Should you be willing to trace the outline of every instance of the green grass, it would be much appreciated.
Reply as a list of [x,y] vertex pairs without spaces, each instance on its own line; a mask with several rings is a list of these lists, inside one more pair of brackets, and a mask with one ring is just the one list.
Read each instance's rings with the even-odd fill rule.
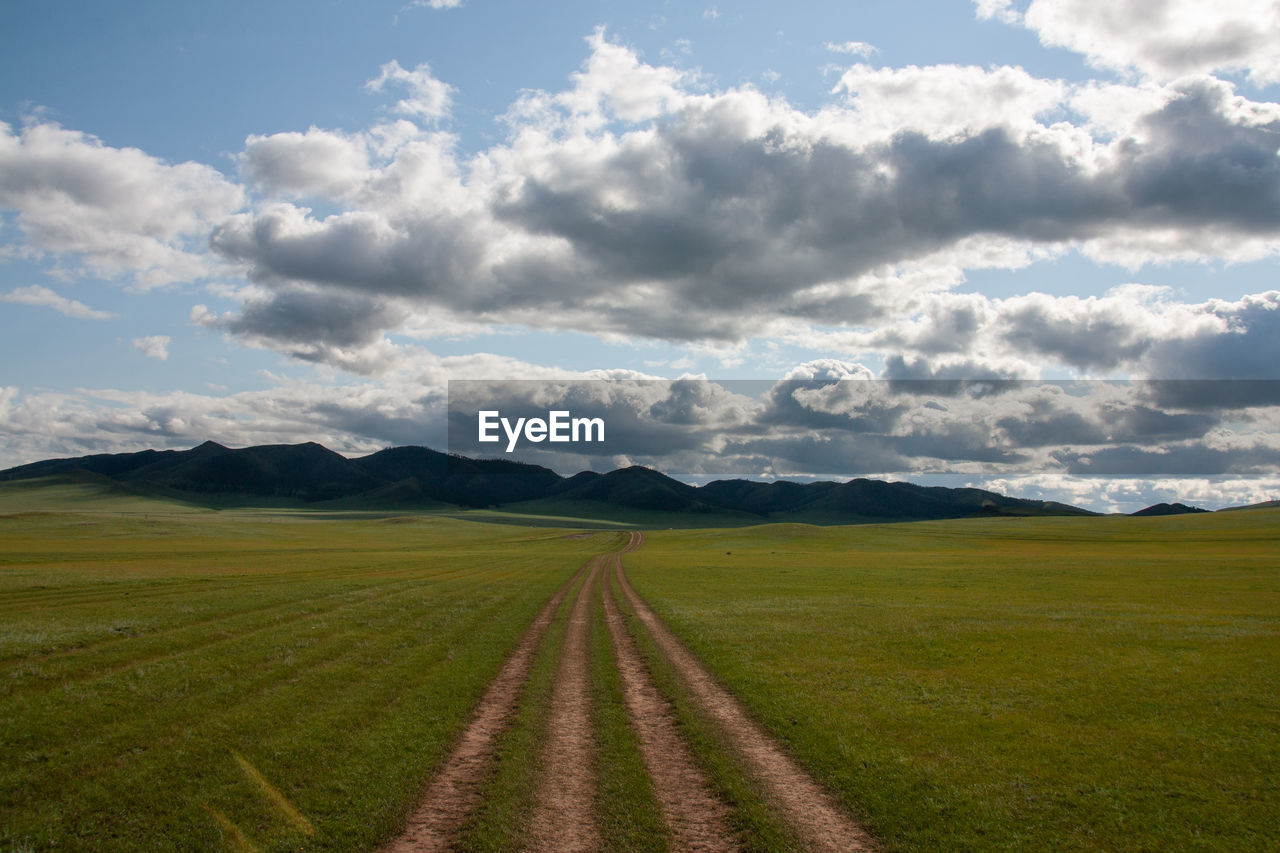
[[[636,615],[625,597],[618,592],[613,593],[628,630],[635,640],[657,689],[671,704],[681,733],[715,793],[728,806],[730,826],[745,853],[769,853],[773,851],[802,851],[803,846],[769,802],[762,788],[751,775],[729,739],[700,707]],[[629,553],[626,558],[628,565],[634,555]]]
[[[669,849],[669,834],[641,755],[639,738],[629,723],[620,676],[611,644],[601,600],[597,593],[592,603],[591,644],[592,706],[598,752],[597,773],[600,785],[596,807],[603,849],[633,853],[661,853]],[[609,576],[607,568],[600,577],[601,589],[605,589]]]
[[0,482],[0,514],[43,512],[105,512],[110,514],[160,512],[167,514],[201,512],[202,508],[181,501],[161,499],[134,491],[105,477],[83,472],[74,474],[26,480]]
[[460,850],[474,853],[523,849],[527,846],[529,822],[537,805],[539,763],[547,737],[555,680],[575,592],[581,589],[586,580],[585,574],[573,587],[560,605],[540,644],[511,725],[502,735],[497,746],[496,771],[484,788],[479,806],[465,828],[457,846]]
[[127,513],[27,513],[0,517],[0,813],[0,849],[117,850],[241,849],[247,844],[266,850],[366,850],[395,833],[483,690],[538,608],[588,557],[613,542],[565,538],[561,532],[473,524],[447,519],[317,520],[289,514],[176,513],[162,516],[129,504]]
[[556,498],[544,498],[502,505],[502,513],[513,518],[536,518],[560,519],[565,526],[610,525],[614,527],[643,528],[691,528],[730,527],[758,524],[763,520],[758,516],[730,511],[705,513],[640,509],[596,501]]
[[783,525],[731,530],[650,533],[644,549],[625,558],[636,588],[752,710],[892,850],[1280,850],[1275,828],[1280,822],[1280,511],[1166,518],[999,519],[838,528]]
[[[890,850],[1269,850],[1280,843],[1280,509],[1165,518],[997,519],[831,528],[796,525],[649,533],[645,548],[625,558],[634,585],[692,648]],[[473,523],[445,516],[264,510],[221,512],[114,491],[88,482],[0,486],[0,850],[362,850],[393,836],[499,666],[542,603],[591,555],[617,547],[618,533],[567,539],[560,530]],[[665,838],[626,717],[597,607],[593,610],[593,708],[604,784],[597,802],[603,835],[618,849],[658,849]],[[661,688],[675,703],[682,728],[754,849],[783,849],[793,841],[633,620],[629,622]],[[553,677],[559,622],[543,644],[524,708],[526,733],[538,733],[539,700]],[[525,784],[537,760],[536,742],[509,740],[503,757],[512,791]],[[515,827],[528,808],[513,796],[502,818],[494,795],[488,825]],[[477,848],[502,849],[518,835],[470,835]]]

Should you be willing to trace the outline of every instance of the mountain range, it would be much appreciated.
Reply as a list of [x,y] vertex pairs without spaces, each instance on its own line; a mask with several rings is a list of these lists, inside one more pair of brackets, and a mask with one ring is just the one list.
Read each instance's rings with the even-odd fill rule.
[[259,446],[234,449],[209,441],[189,450],[144,451],[47,460],[0,471],[0,482],[73,475],[94,477],[134,492],[226,506],[283,505],[391,510],[446,507],[469,508],[495,507],[519,512],[593,516],[613,510],[737,519],[741,523],[780,521],[838,523],[939,519],[986,515],[1090,515],[1089,511],[1060,503],[1014,498],[975,488],[926,487],[909,483],[859,479],[842,482],[760,482],[736,479],[691,486],[648,468],[633,466],[603,474],[585,471],[566,478],[545,467],[504,460],[468,458],[415,446],[389,448],[363,457],[347,458],[316,443]]

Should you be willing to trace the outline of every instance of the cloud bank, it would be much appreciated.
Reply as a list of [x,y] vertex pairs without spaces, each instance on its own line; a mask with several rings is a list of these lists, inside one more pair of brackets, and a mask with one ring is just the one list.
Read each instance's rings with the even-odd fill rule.
[[[29,251],[52,254],[95,274],[126,279],[136,287],[230,275],[252,283],[240,308],[218,314],[198,305],[192,319],[257,345],[354,371],[383,370],[387,335],[440,325],[561,330],[691,344],[736,345],[753,338],[840,332],[826,341],[880,348],[905,365],[945,355],[947,370],[999,352],[998,372],[1053,366],[1151,376],[1254,375],[1266,362],[1246,355],[1269,337],[1275,294],[1259,293],[1246,305],[1176,305],[1147,291],[1084,297],[1032,294],[998,303],[953,293],[969,270],[1024,268],[1071,252],[1132,267],[1177,260],[1234,262],[1273,257],[1280,243],[1280,105],[1237,96],[1230,83],[1203,75],[1131,86],[1036,79],[1018,67],[848,67],[821,109],[804,111],[748,87],[710,90],[692,73],[649,63],[599,30],[588,39],[588,57],[562,92],[528,92],[508,111],[508,139],[467,156],[439,122],[448,117],[451,89],[422,64],[411,71],[391,61],[366,86],[373,94],[405,94],[390,108],[404,117],[357,132],[319,129],[249,136],[237,158],[239,184],[198,163],[166,164],[134,149],[114,149],[84,134],[41,123],[0,135],[0,203],[14,210]],[[1035,3],[1018,20],[1034,23],[1045,15]]]

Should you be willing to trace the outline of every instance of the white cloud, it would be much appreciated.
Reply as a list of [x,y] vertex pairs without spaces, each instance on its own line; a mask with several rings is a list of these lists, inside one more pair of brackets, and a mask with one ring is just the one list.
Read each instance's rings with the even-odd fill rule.
[[[452,87],[432,76],[429,65],[425,63],[418,65],[411,71],[404,69],[395,59],[381,66],[379,76],[368,81],[365,87],[372,92],[380,92],[390,84],[408,90],[409,96],[397,102],[394,109],[401,114],[433,120],[447,116],[450,112]],[[455,1],[448,6],[459,5]]]
[[[373,300],[401,300],[399,313],[350,312],[352,319],[438,312],[470,320],[684,341],[738,341],[798,322],[857,327],[914,311],[924,298],[962,282],[965,269],[1016,268],[1075,249],[1133,263],[1177,257],[1257,257],[1280,248],[1280,217],[1272,187],[1280,186],[1271,107],[1235,97],[1226,84],[1202,80],[1143,94],[1150,109],[1119,128],[1112,94],[1090,92],[1095,113],[1109,125],[1103,140],[1061,118],[1078,91],[1058,81],[1037,80],[1019,68],[849,68],[838,88],[848,99],[809,113],[748,88],[699,94],[683,71],[647,65],[598,30],[590,39],[592,55],[564,93],[530,93],[510,112],[511,140],[488,149],[461,169],[444,139],[391,143],[356,191],[335,182],[339,211],[321,219],[294,205],[271,203],[226,221],[213,244],[283,299],[303,284]],[[350,335],[338,318],[317,331],[337,342]],[[344,179],[364,169],[332,164],[331,172]],[[309,176],[289,186],[324,185]],[[958,352],[953,367],[972,359]]]
[[146,357],[163,361],[168,359],[171,340],[170,336],[158,335],[134,339],[132,343],[133,348],[143,353]]
[[1037,118],[1061,109],[1069,89],[1063,82],[1034,78],[1023,69],[1007,66],[989,69],[949,65],[879,69],[859,64],[845,71],[833,91],[846,93],[859,125],[884,139],[905,131],[918,131],[934,138],[947,138],[995,127],[1008,128],[1022,134],[1033,129],[1046,131]]
[[345,197],[371,177],[367,141],[362,137],[325,131],[312,127],[306,133],[286,132],[266,136],[252,135],[246,139],[244,151],[239,157],[242,172],[252,185],[264,192],[296,196],[314,196]]
[[106,320],[117,316],[110,312],[94,309],[78,301],[69,299],[48,288],[38,285],[32,285],[27,287],[17,288],[7,294],[0,295],[0,300],[12,303],[49,307],[66,316],[81,319]]
[[1021,22],[1021,13],[1013,7],[1012,0],[973,0],[977,16],[981,19],[986,20],[994,18],[1003,22],[1012,24]]
[[1153,379],[1279,379],[1280,292],[1257,293],[1233,302],[1215,299],[1199,304],[1177,303],[1168,288],[1130,283],[1098,296],[1055,296],[1036,292],[995,300],[980,294],[932,294],[922,299],[916,311],[882,323],[869,332],[797,333],[790,340],[801,346],[854,353],[892,353],[889,375],[901,378],[992,376],[1035,378],[1044,367],[1069,368],[1093,376],[1125,375]]
[[1133,70],[1165,81],[1190,74],[1221,72],[1243,72],[1258,84],[1280,83],[1280,5],[1272,0],[1219,0],[1209,3],[1193,0],[1112,0],[1103,4],[1089,0],[1033,0],[1021,14],[1006,0],[974,0],[980,18],[994,17],[1009,23],[1020,23],[1038,34],[1044,45],[1068,48],[1084,55],[1092,65],[1123,71]]
[[415,7],[429,8],[438,10],[442,9],[459,8],[462,4],[462,0],[415,0],[411,5]]
[[[204,166],[172,166],[49,125],[30,130],[32,151],[60,146],[100,167],[76,175],[96,220],[83,244],[109,248],[168,235],[204,269],[212,268],[206,244],[242,279],[217,291],[240,307],[194,315],[192,321],[303,359],[375,376],[400,368],[388,334],[505,326],[580,330],[615,340],[649,338],[725,348],[725,359],[752,337],[786,334],[838,342],[842,352],[877,352],[911,375],[945,376],[971,369],[998,376],[1023,376],[1047,365],[1098,373],[1151,370],[1155,342],[1194,340],[1219,371],[1256,368],[1216,313],[1135,292],[1072,300],[1031,294],[1002,301],[948,296],[972,269],[1017,269],[1072,252],[1135,266],[1174,259],[1248,259],[1280,253],[1280,105],[1249,101],[1213,78],[1187,78],[1170,85],[1067,84],[1008,67],[848,68],[826,106],[806,111],[749,87],[712,91],[693,73],[648,63],[598,30],[588,37],[589,56],[562,92],[529,92],[510,109],[510,137],[465,160],[454,136],[401,120],[350,133],[323,129],[249,136],[239,157],[241,175],[257,195],[250,211],[208,204],[208,213],[111,217],[121,198],[97,186],[103,172],[135,170],[162,199],[172,187],[209,186],[239,203],[244,193]],[[19,206],[19,221],[36,242],[34,211],[68,194],[52,178],[36,182],[15,166],[0,174],[0,200]],[[448,101],[424,67],[409,73],[393,61],[370,86],[402,85],[435,91],[441,98],[414,114],[440,114]],[[1232,322],[1263,330],[1271,313],[1240,307]],[[150,261],[137,254],[120,267],[144,275]],[[27,143],[7,135],[0,163]],[[1167,361],[1164,375],[1182,375],[1199,368]],[[1192,348],[1169,348],[1165,359],[1191,358]]]
[[8,124],[0,123],[0,206],[16,211],[18,224],[32,249],[80,258],[80,272],[107,277],[126,277],[141,288],[206,277],[218,268],[206,249],[211,226],[243,205],[244,192],[211,167],[191,162],[170,165],[135,148],[111,148],[93,136],[47,123],[32,124],[15,133]]

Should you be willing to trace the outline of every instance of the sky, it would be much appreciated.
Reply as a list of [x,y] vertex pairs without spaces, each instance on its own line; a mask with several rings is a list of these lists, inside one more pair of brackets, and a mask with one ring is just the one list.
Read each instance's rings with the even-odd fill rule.
[[0,468],[53,457],[158,448],[316,441],[350,456],[404,443],[445,447],[449,381],[489,379],[494,402],[597,405],[627,425],[608,452],[546,457],[561,472],[642,463],[686,477],[880,477],[983,487],[1114,511],[1175,499],[1215,508],[1280,497],[1280,311],[1280,3],[1263,0],[1070,0],[828,3],[500,2],[494,0],[57,4],[12,0],[0,29]]

